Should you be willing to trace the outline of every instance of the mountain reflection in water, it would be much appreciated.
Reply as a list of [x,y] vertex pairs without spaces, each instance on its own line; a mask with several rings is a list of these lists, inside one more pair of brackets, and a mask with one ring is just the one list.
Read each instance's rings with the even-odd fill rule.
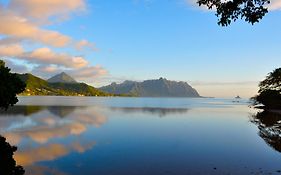
[[16,105],[18,106],[9,107],[7,111],[4,110],[0,110],[0,116],[14,116],[18,115],[29,116],[40,112],[44,110],[48,110],[48,111],[56,116],[61,117],[65,117],[69,115],[75,111],[77,109],[86,108],[82,106],[26,106]]
[[133,112],[131,113],[138,112],[149,113],[154,115],[158,115],[159,117],[163,117],[170,114],[184,114],[188,112],[188,109],[186,108],[162,108],[156,107],[158,108],[150,107],[111,107],[110,109],[114,111],[121,111],[127,113]]
[[[249,122],[249,113],[257,113],[255,109],[251,110],[246,103],[233,104],[230,99],[182,99],[160,98],[126,98],[64,97],[23,97],[18,105],[6,111],[0,112],[0,134],[7,138],[10,143],[18,146],[18,150],[14,156],[18,164],[22,165],[26,171],[26,175],[74,175],[78,174],[129,175],[139,175],[148,174],[159,175],[172,174],[177,175],[200,174],[273,174],[280,171],[280,164],[281,160],[280,153],[274,150],[280,151],[280,120],[278,116],[264,117],[260,114],[253,117],[254,124]],[[266,143],[256,134],[259,130]],[[271,145],[275,150],[272,149],[267,145]]]
[[259,134],[262,139],[271,147],[275,150],[279,152],[281,152],[281,115],[279,112],[275,112],[263,111],[262,112],[258,112],[257,114],[252,116],[252,120],[251,121],[257,125],[259,130]]

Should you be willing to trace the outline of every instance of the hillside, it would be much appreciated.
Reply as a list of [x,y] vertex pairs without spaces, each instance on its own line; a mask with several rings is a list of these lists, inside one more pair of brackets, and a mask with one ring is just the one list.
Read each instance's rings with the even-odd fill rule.
[[100,88],[100,90],[110,93],[117,94],[128,94],[136,96],[145,97],[200,97],[199,93],[193,88],[188,84],[185,82],[180,82],[172,81],[162,78],[155,80],[148,80],[141,82],[129,81],[125,81],[121,84],[113,83],[111,85],[105,86]]
[[19,78],[26,83],[26,90],[21,94],[19,95],[44,95],[65,96],[109,96],[112,94],[109,94],[95,88],[84,83],[50,83],[45,80],[42,79],[31,74],[18,74]]
[[74,83],[77,83],[77,81],[75,80],[70,76],[64,72],[61,73],[56,75],[47,80],[47,82],[52,83],[72,83],[70,84]]

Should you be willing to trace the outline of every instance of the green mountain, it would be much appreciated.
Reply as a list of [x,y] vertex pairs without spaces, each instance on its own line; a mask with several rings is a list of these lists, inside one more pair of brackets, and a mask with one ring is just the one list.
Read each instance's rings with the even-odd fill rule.
[[172,81],[162,78],[155,80],[148,80],[141,82],[129,81],[125,81],[121,84],[113,83],[111,85],[105,86],[100,88],[100,90],[110,93],[115,94],[126,94],[143,97],[200,97],[199,93],[193,88],[188,84],[185,82],[180,82]]
[[71,83],[67,82],[67,83],[63,82],[51,83],[47,81],[35,76],[31,74],[18,74],[19,78],[26,83],[26,90],[21,94],[19,95],[44,95],[65,96],[110,96],[113,94],[106,93],[84,83]]
[[56,75],[47,80],[47,82],[52,83],[77,83],[77,81],[75,80],[70,76],[64,72],[61,73]]

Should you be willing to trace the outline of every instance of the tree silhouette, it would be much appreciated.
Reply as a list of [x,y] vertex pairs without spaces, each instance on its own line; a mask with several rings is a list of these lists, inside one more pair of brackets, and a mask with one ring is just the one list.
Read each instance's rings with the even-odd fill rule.
[[264,80],[259,83],[259,88],[260,86],[259,92],[262,92],[268,90],[281,91],[281,68],[278,68],[276,69],[271,72],[266,76],[265,80]]
[[16,74],[12,73],[10,73],[10,69],[7,67],[5,67],[5,62],[1,60],[0,61],[0,109],[2,108],[6,110],[7,110],[9,106],[13,106],[14,104],[18,102],[16,95],[24,91],[26,86],[24,82],[22,82]]
[[258,22],[264,17],[267,12],[268,14],[268,9],[265,7],[271,2],[268,0],[199,0],[196,2],[200,5],[199,6],[203,5],[207,6],[208,9],[215,9],[216,11],[216,15],[218,18],[218,24],[222,26],[228,26],[233,21],[235,21],[240,18],[245,20],[245,21],[249,23],[254,24]]
[[251,99],[253,99],[255,103],[253,104],[263,104],[266,110],[267,109],[281,109],[281,68],[278,68],[268,74],[264,80],[259,83],[259,94],[256,96]]
[[18,149],[16,148],[18,147],[12,146],[7,142],[6,143],[6,138],[0,136],[0,174],[3,175],[22,175],[26,172],[25,171],[22,166],[16,165],[16,162],[13,157],[14,152]]

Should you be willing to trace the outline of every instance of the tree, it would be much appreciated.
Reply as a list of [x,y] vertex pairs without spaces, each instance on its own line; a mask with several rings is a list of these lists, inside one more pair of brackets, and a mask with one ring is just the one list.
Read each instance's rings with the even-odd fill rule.
[[258,22],[264,17],[267,12],[268,14],[268,10],[266,6],[270,3],[270,0],[199,0],[196,2],[200,5],[199,6],[203,5],[207,6],[208,9],[216,9],[216,15],[218,18],[218,24],[222,26],[228,26],[233,21],[235,21],[240,18],[245,20],[247,22],[252,24],[252,25]]
[[255,100],[255,104],[262,104],[268,109],[281,109],[281,68],[278,68],[268,74],[264,80],[259,83],[259,93],[256,97],[252,98]]
[[6,143],[6,138],[5,138],[1,136],[0,137],[0,174],[7,175],[22,175],[26,172],[25,171],[22,166],[16,165],[16,162],[13,157],[14,152],[18,149],[16,148],[18,147],[12,146],[7,142]]
[[10,69],[7,67],[5,67],[5,62],[1,60],[0,61],[0,108],[7,110],[9,106],[12,106],[18,102],[16,95],[24,91],[26,86],[25,83],[20,80],[18,76],[14,73],[10,73]]
[[267,90],[272,90],[276,91],[281,92],[281,68],[278,68],[268,74],[265,79],[266,80],[261,81],[259,84],[259,93],[260,93]]
[[263,91],[255,97],[255,100],[257,104],[263,104],[265,109],[281,109],[281,95],[279,91],[273,90],[266,90],[264,91]]

